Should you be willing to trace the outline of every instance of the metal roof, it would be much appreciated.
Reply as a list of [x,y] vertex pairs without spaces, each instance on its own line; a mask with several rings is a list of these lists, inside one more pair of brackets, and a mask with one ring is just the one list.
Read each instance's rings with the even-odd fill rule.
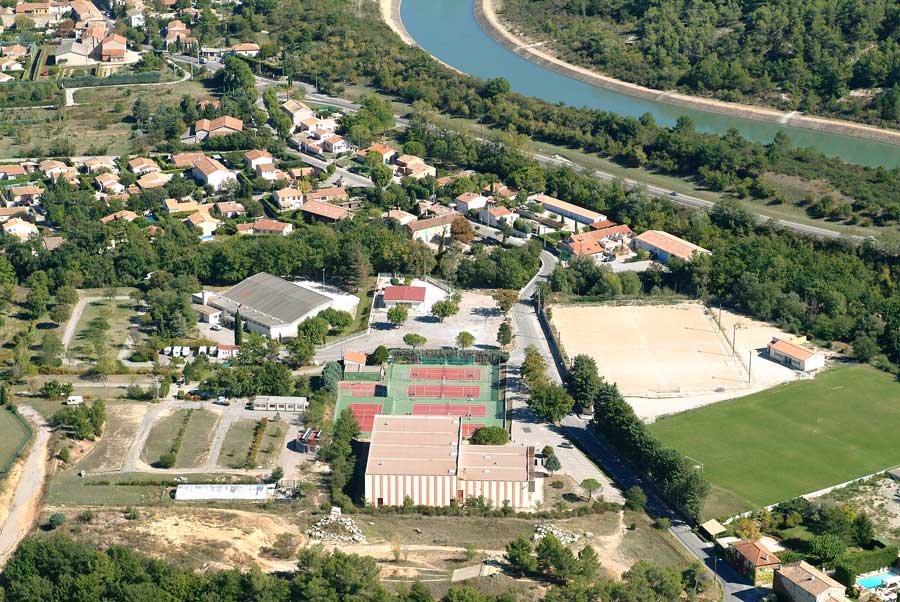
[[264,272],[261,272],[246,279],[230,289],[211,298],[209,303],[233,313],[237,310],[248,319],[267,326],[278,326],[292,323],[318,309],[322,309],[331,302],[330,298],[312,290],[294,284]]
[[227,500],[266,501],[274,495],[275,484],[183,484],[176,487],[175,501]]

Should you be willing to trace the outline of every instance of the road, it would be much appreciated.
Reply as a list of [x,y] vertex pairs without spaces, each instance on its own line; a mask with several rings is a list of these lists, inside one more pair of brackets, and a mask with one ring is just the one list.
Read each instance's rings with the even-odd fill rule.
[[18,544],[30,530],[38,514],[46,470],[48,444],[51,433],[50,427],[40,414],[27,405],[20,405],[17,410],[37,427],[23,470],[22,476],[14,494],[11,509],[0,531],[0,568],[4,567]]

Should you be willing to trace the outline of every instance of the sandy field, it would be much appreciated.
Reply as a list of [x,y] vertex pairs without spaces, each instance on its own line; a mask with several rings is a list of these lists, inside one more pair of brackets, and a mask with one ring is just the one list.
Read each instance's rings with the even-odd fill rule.
[[669,397],[692,393],[698,393],[747,388],[747,375],[743,367],[731,354],[728,344],[702,306],[693,304],[663,306],[556,306],[552,308],[553,322],[558,330],[562,344],[570,360],[578,354],[588,354],[596,360],[600,373],[607,381],[616,383],[624,396],[649,397]]

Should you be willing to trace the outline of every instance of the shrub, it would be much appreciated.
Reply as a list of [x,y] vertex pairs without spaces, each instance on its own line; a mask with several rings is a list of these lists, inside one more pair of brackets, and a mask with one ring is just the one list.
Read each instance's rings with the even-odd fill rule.
[[643,510],[647,502],[647,497],[643,490],[638,486],[634,486],[625,491],[626,507],[633,510]]
[[505,445],[509,439],[507,431],[503,427],[495,426],[489,427],[480,427],[475,430],[471,437],[471,442],[476,445]]
[[66,515],[60,512],[56,512],[49,517],[47,525],[48,525],[49,529],[54,530],[66,522],[67,518]]
[[85,510],[78,515],[78,521],[82,523],[90,523],[94,520],[94,515],[93,511],[89,510]]
[[170,451],[162,454],[156,464],[157,468],[169,469],[175,466],[176,458],[176,454]]
[[669,518],[663,517],[659,517],[655,519],[653,524],[654,528],[661,530],[668,530],[671,526],[671,522]]
[[561,489],[565,486],[564,485],[563,481],[559,480],[555,480],[551,483],[551,487],[555,488],[556,489]]

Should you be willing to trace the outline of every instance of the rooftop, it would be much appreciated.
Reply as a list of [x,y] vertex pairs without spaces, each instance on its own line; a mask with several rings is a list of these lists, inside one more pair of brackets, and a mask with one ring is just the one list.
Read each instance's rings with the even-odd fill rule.
[[318,308],[323,308],[330,302],[330,298],[309,289],[298,286],[287,281],[264,272],[261,272],[248,278],[224,292],[212,297],[211,302],[215,306],[220,306],[232,313],[239,309],[241,315],[267,326],[276,326],[292,323]]
[[386,286],[383,297],[385,301],[414,302],[424,302],[426,295],[426,287],[396,285],[398,286]]
[[307,201],[300,209],[304,212],[323,217],[335,220],[339,220],[346,217],[351,213],[347,209],[319,201],[309,199],[309,195],[307,195]]
[[775,350],[789,357],[802,361],[804,361],[816,355],[816,352],[806,348],[778,338],[773,338],[769,344],[770,348]]
[[844,589],[843,585],[808,563],[803,561],[793,563],[784,565],[779,572],[782,578],[787,580],[793,583],[805,591],[815,596],[818,596],[830,589],[837,588]]
[[695,253],[710,254],[710,251],[683,239],[664,231],[654,230],[649,230],[635,237],[639,240],[664,251],[670,255],[678,257],[682,259],[690,259]]
[[767,566],[780,564],[779,558],[764,545],[759,541],[740,541],[731,544],[735,551],[742,556],[754,567]]
[[556,209],[580,216],[595,222],[605,220],[605,215],[555,198],[545,194],[539,194],[532,199],[544,205],[545,209]]

